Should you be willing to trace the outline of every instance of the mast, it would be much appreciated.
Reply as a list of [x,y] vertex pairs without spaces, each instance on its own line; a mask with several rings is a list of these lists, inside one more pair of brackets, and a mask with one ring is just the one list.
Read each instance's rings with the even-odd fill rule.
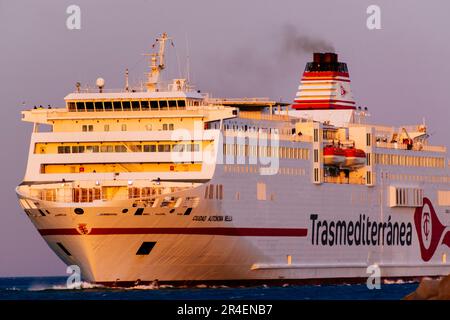
[[[155,40],[159,46],[158,53],[145,54],[150,56],[149,67],[150,65],[150,73],[148,73],[148,79],[146,85],[147,91],[152,92],[157,91],[157,84],[159,80],[160,73],[165,67],[165,61],[164,57],[165,49],[165,45],[167,40],[171,40],[173,38],[168,37],[167,33],[164,32],[160,37]],[[157,44],[155,43],[152,47],[153,47]]]

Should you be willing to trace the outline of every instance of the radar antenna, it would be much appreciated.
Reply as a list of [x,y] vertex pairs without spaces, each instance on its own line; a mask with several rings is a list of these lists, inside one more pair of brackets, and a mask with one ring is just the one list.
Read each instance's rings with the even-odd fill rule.
[[[165,44],[167,40],[172,40],[172,38],[168,37],[167,33],[164,32],[160,37],[156,39],[156,42],[152,46],[153,49],[157,43],[159,46],[158,53],[144,54],[151,57],[149,62],[150,66],[150,73],[148,73],[148,79],[146,85],[148,91],[157,91],[157,86],[159,79],[160,73],[165,67],[165,60],[164,56],[165,50]],[[173,41],[172,44],[173,46]]]

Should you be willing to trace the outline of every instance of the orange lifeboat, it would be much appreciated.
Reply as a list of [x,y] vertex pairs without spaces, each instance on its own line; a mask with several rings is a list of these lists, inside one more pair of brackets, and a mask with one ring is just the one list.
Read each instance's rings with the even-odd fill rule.
[[332,146],[325,146],[323,152],[324,160],[324,164],[326,165],[335,166],[339,166],[344,164],[346,160],[345,153],[344,149],[338,147]]
[[366,161],[366,155],[364,151],[360,149],[353,148],[349,148],[344,150],[345,156],[345,161],[344,166],[347,167],[353,167],[364,166]]

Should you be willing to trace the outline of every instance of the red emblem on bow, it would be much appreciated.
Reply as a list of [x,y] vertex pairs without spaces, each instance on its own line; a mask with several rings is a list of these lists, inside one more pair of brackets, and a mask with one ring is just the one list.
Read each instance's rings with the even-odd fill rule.
[[414,221],[419,242],[422,260],[429,261],[433,256],[439,244],[443,244],[450,247],[450,230],[443,232],[448,228],[441,223],[435,211],[431,202],[428,198],[423,198],[423,207],[416,208],[414,216]]

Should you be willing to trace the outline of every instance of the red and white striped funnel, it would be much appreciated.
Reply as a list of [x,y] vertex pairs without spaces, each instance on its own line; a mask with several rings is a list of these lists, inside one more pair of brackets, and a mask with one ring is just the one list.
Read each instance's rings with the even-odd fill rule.
[[315,110],[338,109],[355,109],[355,102],[351,91],[349,75],[346,63],[338,62],[338,57],[336,53],[314,53],[313,62],[308,62],[302,77],[301,82],[292,107],[298,110]]

